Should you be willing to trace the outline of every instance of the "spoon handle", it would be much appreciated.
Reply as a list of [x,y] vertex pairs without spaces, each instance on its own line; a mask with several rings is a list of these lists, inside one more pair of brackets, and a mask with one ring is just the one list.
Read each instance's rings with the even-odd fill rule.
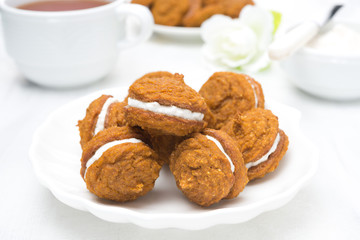
[[274,40],[274,42],[270,45],[268,50],[269,56],[272,60],[281,60],[291,55],[297,50],[303,46],[309,41],[318,33],[320,28],[318,24],[312,21],[305,21],[288,32],[284,35]]

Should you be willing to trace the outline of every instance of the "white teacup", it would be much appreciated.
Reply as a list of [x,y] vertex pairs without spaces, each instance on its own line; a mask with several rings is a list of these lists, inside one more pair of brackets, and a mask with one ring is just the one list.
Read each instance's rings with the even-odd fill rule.
[[[82,10],[52,12],[23,10],[15,7],[35,0],[0,0],[1,13],[2,19],[5,43],[8,54],[14,59],[18,67],[27,79],[39,84],[51,87],[72,87],[94,82],[104,77],[111,71],[116,61],[119,50],[135,45],[148,39],[151,35],[154,23],[151,13],[147,8],[139,5],[126,3],[125,0],[115,0],[106,5]],[[138,30],[136,36],[129,37],[125,27],[126,19],[129,15],[137,18]]]

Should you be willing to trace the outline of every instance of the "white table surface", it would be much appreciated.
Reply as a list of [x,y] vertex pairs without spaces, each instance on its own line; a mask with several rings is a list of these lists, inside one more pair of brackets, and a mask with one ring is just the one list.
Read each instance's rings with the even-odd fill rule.
[[[200,49],[201,41],[176,42],[155,35],[150,41],[128,50],[121,52],[116,67],[108,78],[89,86],[70,90],[61,90],[49,89],[30,83],[21,76],[13,62],[5,53],[3,41],[0,37],[0,190],[0,239],[223,239],[360,239],[360,178],[357,170],[360,166],[360,101],[342,102],[327,101],[309,95],[299,90],[292,85],[276,63],[268,71],[253,75],[262,85],[266,98],[274,99],[299,109],[303,115],[301,126],[304,132],[318,148],[320,152],[319,169],[309,184],[305,186],[290,202],[283,207],[263,214],[247,222],[234,225],[222,225],[199,231],[187,231],[175,229],[153,230],[145,229],[132,224],[118,224],[106,222],[87,212],[78,211],[61,203],[45,188],[38,183],[28,157],[28,151],[35,129],[44,121],[48,114],[62,105],[82,96],[97,90],[119,86],[126,86],[145,73],[158,70],[183,73],[188,84],[198,88],[214,71],[203,64]],[[282,1],[272,1],[278,3]]]

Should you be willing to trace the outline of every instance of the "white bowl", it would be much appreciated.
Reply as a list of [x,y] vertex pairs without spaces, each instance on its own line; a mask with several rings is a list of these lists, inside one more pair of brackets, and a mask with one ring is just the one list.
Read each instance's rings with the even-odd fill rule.
[[328,54],[309,47],[305,47],[290,57],[280,62],[280,64],[284,70],[288,75],[290,80],[298,87],[303,90],[319,97],[336,100],[351,100],[360,98],[360,55],[353,55],[341,56]]

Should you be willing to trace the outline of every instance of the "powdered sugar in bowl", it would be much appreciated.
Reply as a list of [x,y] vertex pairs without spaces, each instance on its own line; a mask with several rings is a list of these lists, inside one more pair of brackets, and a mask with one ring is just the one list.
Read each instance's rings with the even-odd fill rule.
[[360,24],[351,24],[333,24],[330,30],[314,39],[305,47],[290,57],[280,62],[281,65],[288,75],[290,80],[298,87],[303,90],[319,97],[334,100],[351,100],[360,98]]

